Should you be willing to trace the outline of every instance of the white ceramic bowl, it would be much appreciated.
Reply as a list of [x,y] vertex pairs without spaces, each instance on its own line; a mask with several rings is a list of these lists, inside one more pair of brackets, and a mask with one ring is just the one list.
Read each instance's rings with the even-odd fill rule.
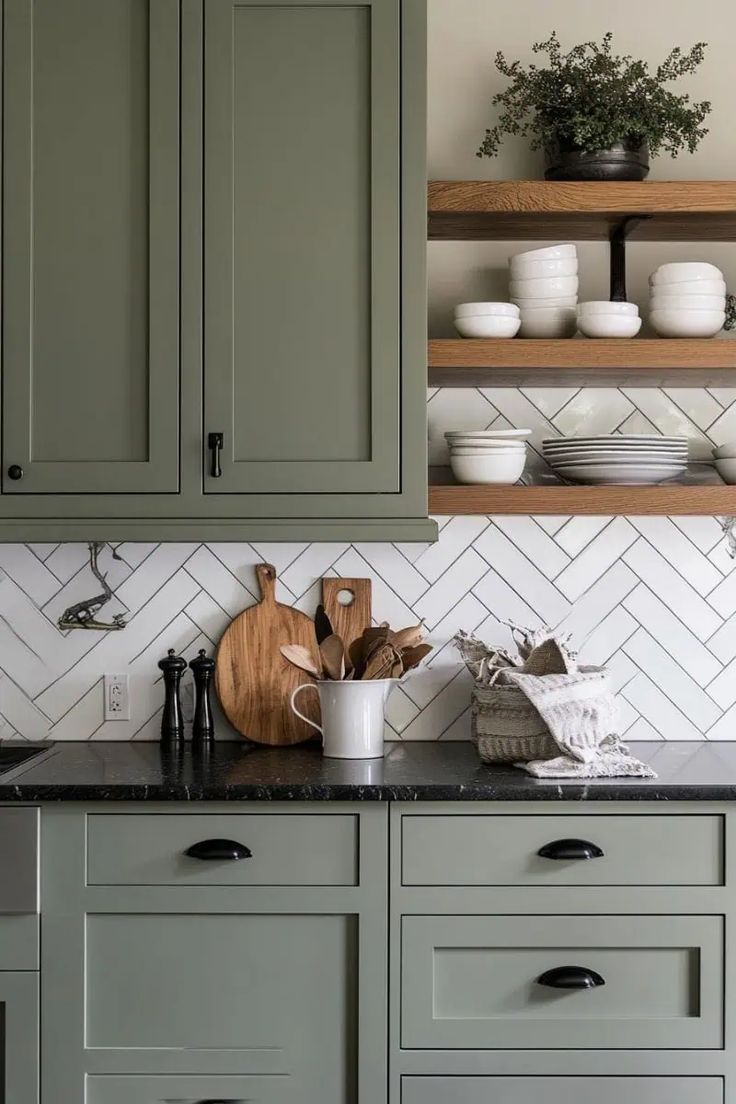
[[650,322],[655,331],[660,337],[681,338],[707,338],[715,336],[723,328],[725,321],[725,311],[668,309],[652,309],[649,318]]
[[526,449],[523,443],[519,446],[514,446],[508,445],[502,448],[495,449],[485,448],[481,446],[471,446],[471,445],[459,447],[451,446],[449,451],[451,456],[485,456],[492,455],[493,457],[504,456],[512,456],[517,457],[526,455]]
[[650,275],[650,285],[655,286],[690,281],[713,280],[723,280],[723,273],[716,266],[705,262],[675,262],[661,265]]
[[468,317],[456,318],[454,324],[459,334],[464,338],[502,338],[509,339],[515,337],[521,326],[520,318],[496,315],[477,315]]
[[522,428],[515,428],[513,429],[462,430],[451,430],[444,433],[446,440],[450,441],[462,437],[471,437],[477,439],[517,439],[522,440],[528,438],[534,432],[530,429]]
[[515,280],[522,279],[576,276],[578,272],[578,258],[566,258],[557,260],[549,259],[515,261],[510,267],[511,278]]
[[650,300],[650,310],[659,309],[692,310],[704,310],[725,311],[726,302],[724,296],[712,295],[672,295],[660,296],[655,291]]
[[514,317],[519,318],[519,307],[509,302],[471,302],[459,304],[454,308],[454,317],[458,318],[493,315]]
[[578,315],[577,323],[579,331],[587,338],[633,338],[638,334],[642,324],[642,319],[637,316],[595,313]]
[[467,484],[512,484],[517,482],[523,472],[526,458],[525,453],[518,455],[475,455],[461,456],[450,453],[450,465],[457,482]]
[[476,440],[472,438],[461,438],[454,441],[448,442],[448,448],[452,450],[467,449],[497,452],[507,450],[523,450],[527,447],[525,441],[512,439],[506,440],[488,441]]
[[513,303],[521,309],[560,308],[576,307],[577,303],[577,296],[575,295],[546,298],[533,297],[525,298],[518,297],[513,299]]
[[725,296],[727,292],[725,280],[720,279],[713,280],[687,281],[676,284],[660,284],[650,287],[650,295],[677,297],[676,296],[692,294]]
[[715,467],[724,482],[728,484],[736,484],[736,458],[719,458],[715,460]]
[[565,338],[574,336],[577,328],[577,316],[574,308],[542,308],[526,310],[522,308],[521,315],[520,337],[525,338]]
[[713,457],[716,459],[736,459],[736,441],[725,442],[725,443],[713,450]]
[[577,258],[577,249],[574,243],[563,243],[555,245],[538,248],[521,252],[510,257],[510,265],[511,269],[520,264],[524,264],[531,261],[546,260],[555,260]]
[[564,277],[547,277],[536,279],[511,279],[509,286],[509,293],[512,299],[537,297],[542,298],[577,295],[579,284],[578,276],[566,276]]
[[591,315],[595,314],[638,317],[639,313],[639,309],[636,303],[610,301],[585,301],[578,304],[577,309],[579,315]]

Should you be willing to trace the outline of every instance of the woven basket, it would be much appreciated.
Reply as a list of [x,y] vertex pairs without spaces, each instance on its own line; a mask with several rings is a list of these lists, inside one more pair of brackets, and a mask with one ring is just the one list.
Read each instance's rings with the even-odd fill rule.
[[481,760],[488,762],[524,762],[558,757],[560,751],[541,716],[522,691],[515,686],[499,685],[488,686],[475,682],[472,695],[471,730],[472,739],[476,742]]

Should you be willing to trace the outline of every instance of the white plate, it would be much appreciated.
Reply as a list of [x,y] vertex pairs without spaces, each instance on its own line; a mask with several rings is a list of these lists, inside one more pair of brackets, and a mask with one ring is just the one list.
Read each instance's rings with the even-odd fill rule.
[[684,436],[673,436],[638,434],[623,435],[614,434],[610,435],[572,436],[543,439],[542,443],[544,447],[559,447],[572,444],[576,445],[606,443],[625,444],[686,444],[688,439]]
[[579,452],[559,454],[552,457],[548,457],[548,461],[553,468],[572,462],[641,463],[660,462],[672,464],[679,463],[686,464],[688,459],[686,454],[672,454],[651,452],[632,454],[620,454],[613,452],[600,452],[583,451]]
[[581,465],[557,469],[557,474],[572,481],[593,484],[622,484],[629,485],[638,484],[659,483],[682,474],[686,470],[682,466],[648,465],[639,465],[581,464]]

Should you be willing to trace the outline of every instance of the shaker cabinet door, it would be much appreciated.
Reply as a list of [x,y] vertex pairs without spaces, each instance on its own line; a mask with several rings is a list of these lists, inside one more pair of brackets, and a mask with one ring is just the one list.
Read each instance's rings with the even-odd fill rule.
[[2,489],[4,494],[177,492],[179,476],[179,0],[4,0],[3,166],[4,200],[3,468]]
[[39,983],[38,974],[34,972],[0,973],[0,1104],[38,1104],[39,1096]]
[[261,494],[398,494],[400,487],[401,328],[400,323],[400,0],[306,0],[298,4],[276,0],[205,0],[205,262],[205,435],[223,433],[221,476],[205,452],[205,493]]

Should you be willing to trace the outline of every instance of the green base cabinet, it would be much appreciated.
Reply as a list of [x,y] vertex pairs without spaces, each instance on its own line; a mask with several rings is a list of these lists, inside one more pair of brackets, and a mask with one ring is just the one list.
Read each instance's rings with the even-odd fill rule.
[[6,0],[3,21],[3,402],[0,540],[121,539],[433,539],[437,529],[427,517],[426,342],[425,0],[303,0],[115,0]]
[[[66,807],[44,811],[42,881],[43,911],[42,967],[44,1104],[155,1104],[217,1100],[261,1104],[386,1104],[386,878],[387,820],[384,807],[333,810],[326,815],[305,808],[269,809],[267,813],[182,814],[181,809],[160,807],[111,815],[100,808],[87,811]],[[203,860],[185,854],[192,844],[212,839],[217,831],[249,848],[253,862],[253,884],[231,880],[232,869],[247,871],[249,860]],[[299,848],[299,837],[332,857],[305,859],[300,878],[284,844]]]

